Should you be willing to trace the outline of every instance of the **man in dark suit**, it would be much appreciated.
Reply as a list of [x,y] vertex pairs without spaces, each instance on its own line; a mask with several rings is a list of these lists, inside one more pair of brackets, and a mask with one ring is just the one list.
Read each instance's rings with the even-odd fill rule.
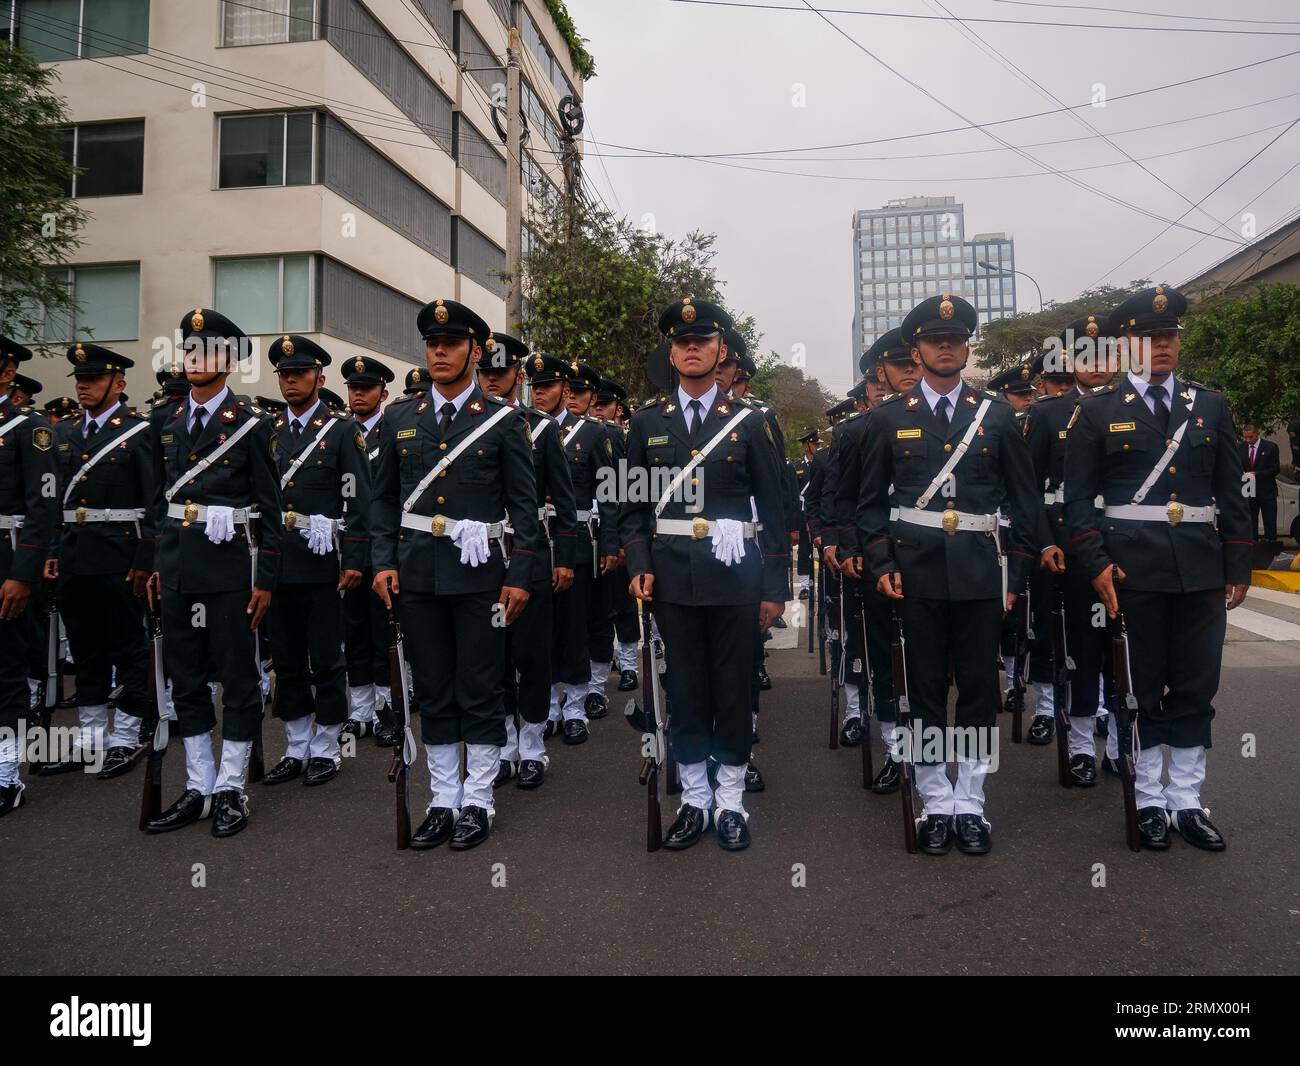
[[1256,426],[1248,424],[1243,428],[1243,439],[1239,447],[1244,475],[1249,481],[1247,487],[1254,490],[1248,494],[1252,535],[1258,534],[1260,517],[1263,517],[1263,542],[1272,543],[1277,541],[1277,477],[1280,471],[1280,452],[1276,444],[1262,438]]

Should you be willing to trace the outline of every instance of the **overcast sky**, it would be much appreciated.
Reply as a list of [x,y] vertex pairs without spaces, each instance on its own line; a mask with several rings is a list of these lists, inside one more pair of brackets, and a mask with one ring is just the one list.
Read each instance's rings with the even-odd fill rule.
[[[1300,6],[1289,0],[1104,0],[1031,4],[1006,0],[812,0],[816,7],[885,11],[932,16],[1082,23],[1070,28],[968,22],[968,28],[1009,61],[1010,70],[952,21],[827,14],[836,25],[922,88],[907,85],[812,12],[700,5],[672,0],[566,0],[599,73],[586,87],[587,176],[610,206],[671,236],[697,228],[719,234],[718,268],[730,306],[755,315],[765,344],[785,357],[804,344],[809,372],[837,391],[849,386],[853,290],[851,221],[854,211],[904,196],[952,194],[965,205],[966,234],[1004,230],[1015,238],[1017,266],[1040,282],[1045,300],[1069,298],[1096,282],[1123,283],[1142,276],[1176,285],[1240,246],[1176,227],[1121,264],[1168,225],[1047,172],[977,129],[827,151],[820,146],[905,136],[966,125],[944,103],[975,124],[1087,103],[1103,92],[1107,105],[994,126],[991,131],[1057,170],[1118,164],[1076,173],[1075,179],[1171,221],[1241,238],[1243,212],[1251,212],[1262,235],[1300,205],[1300,161],[1300,128],[1285,129],[1300,113],[1300,54],[1242,71],[1124,100],[1117,97],[1300,50]],[[627,149],[684,153],[762,153],[767,157],[705,162],[690,159],[626,158]],[[1018,278],[1020,310],[1037,309],[1033,286]],[[1134,32],[1100,27],[1106,24],[1165,27],[1165,32]],[[1229,176],[1280,133],[1282,137],[1229,180]],[[1094,135],[1083,122],[1112,137],[1122,152]],[[801,0],[753,0],[767,5],[801,6]],[[1173,28],[1268,33],[1173,32]],[[1208,214],[1190,207],[1222,183],[1203,205]],[[819,149],[774,155],[773,149]]]

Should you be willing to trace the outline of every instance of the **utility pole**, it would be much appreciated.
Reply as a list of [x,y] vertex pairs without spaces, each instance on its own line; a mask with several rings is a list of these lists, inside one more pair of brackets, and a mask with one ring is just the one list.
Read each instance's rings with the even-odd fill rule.
[[507,266],[510,276],[510,286],[507,298],[507,328],[512,332],[517,332],[522,319],[522,282],[521,273],[523,201],[521,95],[519,56],[521,42],[518,30],[518,0],[511,0],[512,23],[508,33],[506,121],[507,142],[506,179],[506,203],[507,221],[506,248]]

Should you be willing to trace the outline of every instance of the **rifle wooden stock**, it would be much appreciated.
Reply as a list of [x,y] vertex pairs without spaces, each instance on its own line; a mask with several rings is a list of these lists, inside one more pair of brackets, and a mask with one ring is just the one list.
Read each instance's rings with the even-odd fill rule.
[[1055,579],[1051,611],[1051,641],[1053,692],[1058,778],[1061,788],[1071,788],[1073,783],[1069,770],[1069,747],[1071,683],[1066,628],[1065,601],[1063,579],[1057,575]]
[[1111,658],[1115,698],[1115,724],[1118,731],[1119,761],[1127,846],[1134,852],[1141,851],[1140,835],[1138,826],[1133,745],[1133,729],[1137,708],[1136,699],[1132,692],[1127,631],[1122,612],[1112,624],[1111,645]]
[[159,817],[162,811],[162,768],[166,750],[166,740],[160,748],[158,738],[163,729],[161,724],[165,713],[165,705],[159,705],[159,700],[165,700],[165,678],[160,676],[161,646],[162,634],[160,617],[156,610],[150,610],[148,618],[151,642],[151,648],[149,672],[150,691],[153,697],[154,731],[149,748],[144,776],[139,823],[139,830],[145,831],[149,822]]
[[1025,706],[1025,694],[1024,671],[1027,651],[1028,609],[1027,597],[1023,596],[1018,597],[1015,612],[1014,645],[1012,659],[1013,676],[1008,676],[1009,694],[1006,709],[1012,716],[1012,741],[1019,745],[1023,740],[1023,717]]
[[409,797],[409,770],[406,747],[410,731],[405,672],[402,668],[401,643],[401,632],[397,617],[396,596],[390,593],[392,605],[388,612],[390,642],[388,648],[391,703],[397,733],[393,760],[388,773],[389,780],[395,784],[395,806],[396,848],[400,851],[409,848],[411,840],[411,819]]
[[647,852],[652,853],[660,849],[662,842],[662,813],[659,792],[659,757],[667,757],[666,725],[664,729],[664,747],[660,748],[660,723],[655,697],[656,664],[653,643],[650,607],[642,600],[641,605],[642,630],[642,691],[643,711],[652,730],[651,741],[655,749],[644,761],[640,780],[647,790],[646,842]]
[[861,718],[863,729],[861,749],[863,788],[869,791],[874,777],[871,747],[870,710],[873,694],[873,690],[867,646],[867,592],[863,589],[861,600],[862,667],[866,682],[864,686],[865,693],[860,702]]
[[808,544],[810,555],[810,581],[809,596],[806,602],[805,616],[807,633],[807,651],[810,655],[815,652],[816,605],[817,601],[816,596],[817,567],[815,558],[817,549],[813,544],[810,529],[806,524],[804,530],[804,535],[808,537]]
[[819,674],[824,676],[827,672],[826,653],[825,618],[826,600],[825,575],[821,563],[818,559],[815,563],[814,573],[816,582],[815,619],[812,624],[819,630],[817,642],[818,650],[818,666]]
[[905,652],[905,638],[902,619],[895,604],[892,610],[892,622],[891,659],[893,688],[897,710],[897,727],[900,732],[900,749],[896,757],[900,759],[900,792],[902,799],[904,842],[906,851],[910,854],[918,853],[914,802],[912,772],[907,756],[911,738],[911,714],[907,686]]

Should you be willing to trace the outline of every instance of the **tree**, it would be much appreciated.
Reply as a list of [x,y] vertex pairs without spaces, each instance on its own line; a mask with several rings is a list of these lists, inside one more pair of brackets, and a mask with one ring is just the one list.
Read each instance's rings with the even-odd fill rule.
[[1300,415],[1300,287],[1294,284],[1261,285],[1258,294],[1242,298],[1218,298],[1194,306],[1186,319],[1180,371],[1222,391],[1239,424],[1252,423],[1265,430]]
[[67,262],[70,253],[80,246],[79,232],[87,217],[74,200],[65,195],[75,172],[62,150],[60,128],[69,122],[63,100],[49,89],[56,73],[43,67],[19,47],[0,46],[0,180],[0,332],[15,337],[41,337],[44,316],[63,317],[71,312],[72,299],[62,278],[48,268]]
[[1144,279],[1133,281],[1123,287],[1104,285],[1087,290],[1069,301],[1048,303],[1041,312],[1020,314],[994,321],[982,327],[975,354],[977,366],[996,372],[1022,360],[1025,356],[1041,352],[1046,339],[1061,334],[1069,323],[1087,314],[1106,315],[1133,294],[1150,286],[1150,281]]
[[838,399],[826,390],[817,379],[807,377],[801,369],[783,363],[775,351],[755,362],[758,372],[751,385],[751,394],[769,404],[776,410],[785,439],[788,458],[796,459],[801,449],[798,438],[813,428],[821,428],[825,420],[825,410]]

